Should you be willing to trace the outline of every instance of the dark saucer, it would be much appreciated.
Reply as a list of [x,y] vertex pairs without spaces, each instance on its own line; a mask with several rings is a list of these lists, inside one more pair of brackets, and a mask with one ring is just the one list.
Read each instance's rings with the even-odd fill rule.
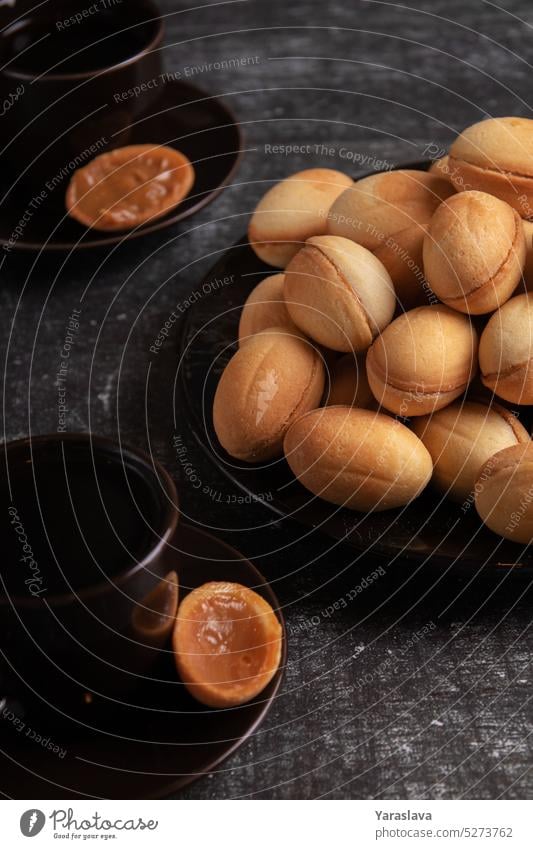
[[[211,710],[194,701],[177,678],[170,650],[162,653],[161,662],[150,680],[129,699],[131,704],[118,706],[107,716],[98,705],[88,706],[84,722],[58,717],[52,726],[39,724],[39,713],[23,717],[24,727],[0,710],[0,757],[1,791],[6,797],[18,799],[91,798],[160,798],[176,791],[213,769],[248,738],[266,715],[280,686],[286,661],[286,630],[280,668],[264,692],[247,705],[227,710]],[[178,551],[169,553],[169,568],[178,568],[181,598],[188,590],[211,580],[227,580],[241,583],[254,589],[271,604],[284,626],[283,616],[273,591],[258,570],[240,554],[202,530],[181,524],[178,529],[175,545]]]
[[[12,188],[14,178],[12,166],[0,169],[0,244],[12,250],[41,251],[63,251],[112,245],[166,228],[190,216],[213,200],[230,181],[237,167],[242,148],[241,131],[230,109],[221,101],[193,85],[170,79],[162,88],[162,95],[149,114],[125,132],[121,144],[157,143],[174,147],[184,152],[193,163],[197,175],[190,193],[178,207],[160,219],[131,231],[111,233],[87,229],[66,215],[64,199],[69,177],[49,191],[45,184],[38,186],[18,183]],[[13,235],[17,226],[21,234],[13,240]]]
[[[473,504],[463,506],[441,497],[428,487],[421,496],[405,508],[378,513],[362,514],[332,505],[312,495],[296,481],[284,459],[256,466],[233,460],[220,446],[213,428],[212,409],[215,390],[224,367],[237,348],[236,342],[241,309],[250,292],[261,279],[276,270],[260,262],[244,238],[225,253],[205,279],[233,279],[232,284],[201,299],[186,313],[180,345],[179,387],[183,408],[187,408],[192,435],[218,469],[250,498],[273,510],[272,523],[281,517],[294,519],[306,528],[319,530],[334,539],[346,543],[362,554],[372,554],[398,563],[398,568],[430,563],[441,568],[451,567],[464,569],[470,575],[481,569],[512,569],[533,573],[533,548],[522,546],[500,538],[481,523]],[[429,162],[417,162],[397,167],[427,169]],[[523,408],[524,424],[529,425],[532,408]]]

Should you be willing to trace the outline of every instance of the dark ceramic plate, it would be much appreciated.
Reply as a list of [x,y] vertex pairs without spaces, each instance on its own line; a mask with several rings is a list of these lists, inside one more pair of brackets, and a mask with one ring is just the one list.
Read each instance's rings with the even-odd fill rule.
[[60,251],[107,246],[163,229],[190,216],[214,199],[231,179],[237,167],[242,147],[240,130],[231,111],[221,101],[192,85],[178,81],[168,81],[165,86],[162,97],[149,115],[134,125],[126,144],[157,143],[177,148],[184,152],[194,164],[196,179],[190,193],[179,206],[160,219],[131,231],[111,233],[87,229],[66,215],[64,200],[67,183],[52,192],[36,207],[32,206],[32,213],[28,220],[27,211],[36,193],[35,186],[17,184],[14,189],[10,189],[11,168],[0,168],[0,244],[4,245],[9,242],[19,222],[24,221],[21,237],[13,241],[11,250]]
[[[279,517],[289,517],[349,544],[359,552],[368,552],[391,560],[400,558],[418,562],[431,561],[442,566],[462,566],[470,571],[488,567],[533,569],[533,551],[500,538],[487,529],[478,519],[474,505],[466,509],[438,496],[429,488],[414,502],[404,509],[371,514],[361,514],[337,507],[311,495],[294,479],[284,458],[261,467],[233,461],[222,449],[214,432],[212,420],[212,403],[217,383],[223,368],[235,350],[239,317],[244,302],[255,284],[274,269],[261,263],[244,239],[227,251],[206,277],[206,281],[232,279],[233,283],[220,287],[209,286],[210,295],[199,300],[187,312],[181,343],[179,390],[189,414],[193,435],[216,466],[248,496],[260,500]],[[400,167],[427,169],[427,163],[417,162]]]
[[[212,580],[229,580],[253,588],[271,604],[283,625],[283,648],[280,668],[266,689],[250,704],[226,710],[211,710],[194,701],[177,679],[171,652],[163,652],[159,668],[153,671],[153,680],[130,698],[131,705],[123,705],[104,719],[93,714],[90,706],[83,723],[65,721],[46,729],[32,716],[25,717],[26,727],[20,734],[8,718],[2,715],[0,725],[0,791],[7,797],[19,799],[85,798],[159,798],[175,792],[197,778],[211,771],[251,735],[271,706],[280,685],[286,662],[286,636],[282,613],[275,595],[263,577],[251,563],[224,543],[201,530],[181,524],[175,543],[180,553],[169,556],[169,568],[178,568],[181,598],[190,589]],[[40,736],[40,741],[28,738],[27,727]]]

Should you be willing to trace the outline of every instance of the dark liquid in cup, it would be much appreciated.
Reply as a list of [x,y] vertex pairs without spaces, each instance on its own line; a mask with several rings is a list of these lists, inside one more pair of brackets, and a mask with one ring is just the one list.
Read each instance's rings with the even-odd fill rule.
[[12,489],[11,499],[5,478],[2,483],[1,516],[1,536],[2,558],[0,569],[9,594],[25,597],[66,593],[105,581],[147,554],[157,539],[156,530],[160,524],[162,495],[157,479],[153,476],[153,487],[135,465],[101,449],[94,452],[94,465],[89,446],[72,446],[65,442],[63,455],[60,446],[35,447],[33,463],[26,448],[15,460],[10,451],[9,467]]
[[[4,47],[2,60],[9,70],[34,75],[46,73],[71,74],[90,72],[120,63],[136,55],[149,45],[157,31],[157,22],[150,22],[142,8],[136,8],[127,0],[115,1],[116,5],[112,8],[105,8],[100,2],[93,6],[97,11],[73,24],[71,16],[76,15],[76,4],[58,10],[57,17],[43,16],[25,19],[7,31],[2,40]],[[84,3],[77,14],[81,14],[89,7]],[[106,0],[112,4],[114,0]]]

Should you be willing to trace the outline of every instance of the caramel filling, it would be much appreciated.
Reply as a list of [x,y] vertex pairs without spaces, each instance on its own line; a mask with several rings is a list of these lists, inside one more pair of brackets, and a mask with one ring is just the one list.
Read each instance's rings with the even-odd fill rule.
[[171,148],[149,145],[137,145],[121,148],[101,155],[74,173],[67,192],[66,203],[70,215],[87,226],[102,230],[114,230],[129,229],[164,215],[178,204],[191,189],[194,178],[194,170],[188,159],[178,151]]

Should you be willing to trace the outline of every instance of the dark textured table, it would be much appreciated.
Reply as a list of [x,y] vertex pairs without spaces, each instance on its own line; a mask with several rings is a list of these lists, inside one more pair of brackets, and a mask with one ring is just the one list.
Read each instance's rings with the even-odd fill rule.
[[[71,310],[81,307],[80,327],[71,355],[68,379],[68,431],[89,429],[151,449],[179,481],[184,516],[211,529],[249,556],[268,577],[286,610],[289,638],[289,662],[282,691],[264,725],[218,772],[195,783],[183,795],[188,798],[268,797],[285,798],[525,798],[533,792],[531,768],[531,596],[527,582],[514,574],[463,576],[441,572],[428,565],[416,573],[406,564],[387,569],[345,605],[339,604],[375,567],[364,556],[353,563],[350,552],[289,522],[276,523],[262,504],[231,506],[232,489],[190,441],[189,458],[194,469],[219,495],[215,500],[191,486],[174,450],[173,392],[177,366],[177,325],[157,356],[149,348],[173,308],[195,291],[213,261],[242,234],[254,204],[271,182],[301,168],[320,165],[355,171],[384,161],[412,161],[449,144],[457,131],[487,115],[530,115],[533,6],[526,0],[506,0],[505,9],[483,0],[429,0],[413,2],[277,0],[206,4],[189,12],[184,3],[161,0],[167,19],[165,58],[167,68],[225,98],[243,122],[245,153],[234,183],[210,206],[182,226],[109,251],[48,258],[8,254],[1,269],[0,319],[3,345],[9,344],[4,373],[5,438],[58,429],[56,373]],[[286,145],[309,145],[309,153],[286,154]],[[179,428],[186,428],[187,409],[177,409]]]

